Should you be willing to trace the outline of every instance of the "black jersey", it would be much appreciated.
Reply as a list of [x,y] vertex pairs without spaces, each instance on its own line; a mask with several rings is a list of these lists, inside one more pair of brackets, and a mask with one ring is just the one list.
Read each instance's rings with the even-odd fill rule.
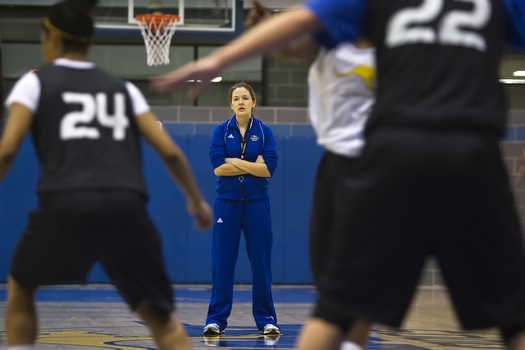
[[32,133],[36,150],[42,166],[37,192],[42,192],[85,189],[112,189],[117,188],[134,190],[146,195],[142,169],[140,139],[136,124],[131,98],[124,82],[95,67],[84,69],[77,69],[60,65],[46,65],[36,72],[41,88],[39,103],[35,111]]
[[378,74],[376,107],[368,126],[369,130],[379,124],[403,124],[434,128],[470,128],[485,129],[503,134],[506,120],[506,103],[503,90],[499,80],[499,65],[506,38],[504,13],[500,0],[369,0],[370,22],[369,34],[377,50],[377,64]]

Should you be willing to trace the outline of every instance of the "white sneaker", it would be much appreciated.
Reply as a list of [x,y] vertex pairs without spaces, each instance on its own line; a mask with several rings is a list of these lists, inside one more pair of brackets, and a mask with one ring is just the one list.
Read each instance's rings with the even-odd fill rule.
[[211,324],[207,324],[203,329],[203,335],[208,337],[219,336],[222,334],[222,333],[218,324],[216,323],[209,323]]
[[280,338],[280,335],[278,334],[274,335],[264,335],[263,337],[265,346],[273,346],[277,344]]
[[272,324],[266,324],[262,332],[263,335],[278,335],[280,334],[280,330],[276,325]]
[[204,344],[208,347],[219,347],[221,342],[221,337],[219,336],[203,336],[203,340]]
[[352,342],[347,341],[343,341],[341,345],[340,350],[363,350],[361,347],[356,344]]

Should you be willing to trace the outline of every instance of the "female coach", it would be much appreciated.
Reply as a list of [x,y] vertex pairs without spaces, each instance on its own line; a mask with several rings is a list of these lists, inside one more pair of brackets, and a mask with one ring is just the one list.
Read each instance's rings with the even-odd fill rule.
[[256,105],[255,91],[248,83],[240,82],[231,87],[229,94],[229,102],[234,114],[230,119],[218,125],[214,130],[209,153],[215,175],[217,175],[217,195],[215,203],[215,220],[212,239],[212,293],[205,326],[203,331],[205,336],[218,336],[225,330],[232,306],[234,270],[237,259],[241,230],[244,234],[253,276],[252,312],[258,329],[264,334],[279,334],[276,315],[272,297],[271,257],[272,235],[269,200],[267,190],[269,179],[273,174],[277,164],[276,142],[270,127],[254,117],[253,112]]

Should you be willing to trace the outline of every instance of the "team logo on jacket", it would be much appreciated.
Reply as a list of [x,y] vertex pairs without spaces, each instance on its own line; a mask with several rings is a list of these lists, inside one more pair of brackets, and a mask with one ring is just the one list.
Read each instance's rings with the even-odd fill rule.
[[257,135],[251,135],[250,140],[253,141],[257,141],[259,139]]
[[232,139],[234,138],[233,134],[230,133],[227,137],[227,138]]

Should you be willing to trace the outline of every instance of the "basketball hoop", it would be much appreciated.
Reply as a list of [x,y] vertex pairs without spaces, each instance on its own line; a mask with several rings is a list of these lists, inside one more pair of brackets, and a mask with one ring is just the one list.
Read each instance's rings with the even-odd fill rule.
[[170,60],[169,57],[171,40],[176,30],[176,23],[179,19],[179,16],[174,14],[141,14],[136,16],[136,20],[140,28],[143,39],[144,39],[148,66],[153,66],[169,64]]

